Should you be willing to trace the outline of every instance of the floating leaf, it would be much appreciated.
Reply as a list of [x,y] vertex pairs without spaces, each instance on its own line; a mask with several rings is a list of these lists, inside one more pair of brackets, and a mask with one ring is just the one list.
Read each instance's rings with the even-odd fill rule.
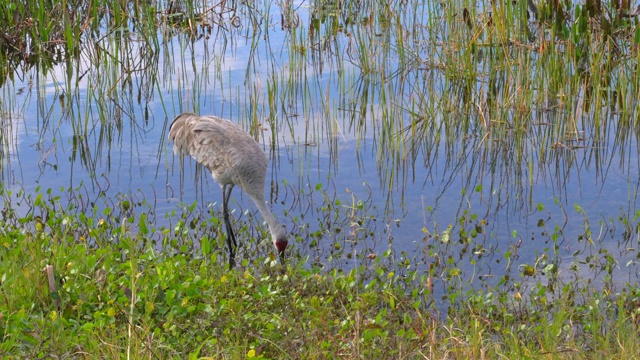
[[441,241],[444,243],[448,243],[450,240],[450,229],[452,228],[449,228],[443,232],[441,236]]
[[533,276],[535,273],[535,268],[529,265],[525,265],[524,268],[523,274],[526,276]]

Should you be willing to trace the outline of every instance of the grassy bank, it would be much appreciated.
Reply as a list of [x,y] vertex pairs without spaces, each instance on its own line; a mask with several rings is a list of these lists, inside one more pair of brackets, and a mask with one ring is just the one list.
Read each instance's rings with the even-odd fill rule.
[[[121,198],[110,207],[98,205],[102,199],[87,199],[71,190],[61,197],[45,192],[34,197],[4,192],[5,206],[0,224],[0,324],[1,334],[0,355],[10,358],[274,358],[390,358],[415,359],[549,358],[558,359],[603,358],[634,358],[640,351],[637,322],[640,291],[632,287],[616,292],[577,281],[533,282],[535,269],[524,268],[520,274],[491,288],[475,289],[456,286],[460,281],[454,261],[437,271],[403,270],[403,265],[389,263],[389,252],[378,254],[354,254],[363,264],[346,270],[313,267],[297,248],[285,266],[279,265],[271,254],[243,259],[242,265],[229,272],[226,267],[223,247],[215,244],[224,241],[219,224],[212,224],[208,234],[193,238],[194,231],[182,214],[172,214],[176,221],[170,228],[155,228],[153,208]],[[433,289],[435,283],[449,277],[449,296],[439,296]],[[256,246],[256,241],[245,230],[241,235],[246,248]],[[528,282],[529,290],[524,292],[523,283]]]

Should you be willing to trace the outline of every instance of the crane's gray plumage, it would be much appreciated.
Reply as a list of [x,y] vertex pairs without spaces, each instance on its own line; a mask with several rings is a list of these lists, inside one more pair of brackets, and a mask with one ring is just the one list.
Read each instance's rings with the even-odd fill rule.
[[174,142],[174,153],[182,155],[188,154],[210,171],[215,181],[221,186],[223,193],[223,211],[227,233],[227,241],[229,249],[229,264],[232,268],[235,263],[235,249],[237,245],[234,233],[229,220],[228,201],[232,190],[235,185],[240,186],[252,199],[269,227],[274,245],[282,259],[287,245],[286,231],[266,206],[264,196],[264,187],[268,158],[257,142],[252,137],[230,121],[213,116],[201,116],[191,113],[184,113],[177,116],[173,121],[169,130],[169,140]]

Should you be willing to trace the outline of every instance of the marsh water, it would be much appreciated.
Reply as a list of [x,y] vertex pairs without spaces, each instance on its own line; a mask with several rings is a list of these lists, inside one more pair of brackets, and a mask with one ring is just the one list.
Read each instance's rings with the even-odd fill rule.
[[[197,211],[219,213],[221,190],[190,158],[181,165],[167,140],[168,125],[183,110],[216,115],[233,121],[254,135],[271,158],[266,189],[271,207],[290,232],[293,251],[320,264],[348,267],[385,255],[403,266],[437,270],[440,264],[454,264],[467,280],[499,278],[505,273],[533,275],[529,269],[590,277],[606,273],[620,284],[635,281],[637,274],[637,203],[640,175],[637,135],[637,95],[630,84],[624,110],[614,98],[601,97],[599,107],[577,80],[572,62],[557,67],[565,69],[553,83],[544,74],[552,56],[512,44],[505,58],[503,45],[479,47],[472,52],[448,44],[447,30],[428,31],[435,10],[426,5],[382,19],[302,1],[259,4],[260,9],[238,5],[234,12],[210,11],[197,23],[173,27],[164,25],[152,39],[134,27],[106,30],[85,40],[78,53],[50,66],[19,67],[1,86],[2,180],[5,188],[32,194],[50,189],[54,195],[77,191],[92,200],[102,194],[114,205],[126,197],[152,204],[159,238],[163,228],[173,228],[179,213],[195,202]],[[260,228],[260,217],[238,188],[233,193],[234,218]],[[469,62],[452,62],[452,52]],[[530,88],[529,96],[518,95],[521,88]],[[261,233],[245,232],[244,241]],[[524,58],[526,63],[504,63]],[[268,251],[268,239],[259,244]]]

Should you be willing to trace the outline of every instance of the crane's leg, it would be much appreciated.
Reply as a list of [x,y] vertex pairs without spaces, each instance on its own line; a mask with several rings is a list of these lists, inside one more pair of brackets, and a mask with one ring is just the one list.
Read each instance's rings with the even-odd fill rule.
[[233,188],[233,185],[224,185],[222,191],[223,189],[223,212],[227,235],[227,241],[229,252],[229,268],[232,269],[235,265],[235,251],[237,247],[237,242],[231,224],[229,216],[228,202],[230,197],[231,192]]

